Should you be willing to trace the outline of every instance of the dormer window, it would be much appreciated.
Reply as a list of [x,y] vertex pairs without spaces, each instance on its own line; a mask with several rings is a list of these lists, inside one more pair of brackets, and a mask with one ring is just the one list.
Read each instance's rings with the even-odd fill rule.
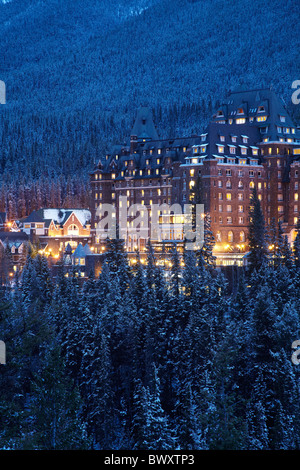
[[217,145],[218,149],[218,153],[222,153],[223,155],[224,151],[224,145]]
[[218,117],[224,117],[224,114],[222,110],[219,110],[217,114]]
[[243,108],[238,108],[237,114],[244,114],[244,112]]
[[265,112],[265,107],[263,106],[259,106],[258,109],[258,111],[256,112],[260,113]]
[[286,121],[286,117],[282,115],[280,115],[280,120],[281,122],[285,122]]
[[258,116],[256,119],[257,122],[263,122],[267,120],[267,116],[265,115],[263,116]]
[[220,137],[220,141],[223,142],[225,142],[225,136],[221,135]]
[[236,136],[232,136],[231,138],[232,142],[236,142],[237,141],[237,137]]

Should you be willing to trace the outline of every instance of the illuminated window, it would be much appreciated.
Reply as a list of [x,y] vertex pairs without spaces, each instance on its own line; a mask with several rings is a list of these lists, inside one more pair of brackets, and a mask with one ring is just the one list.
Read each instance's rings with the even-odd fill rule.
[[257,122],[263,122],[267,120],[267,116],[258,116],[256,119]]
[[236,119],[236,124],[245,124],[246,120],[245,118],[240,118]]
[[256,186],[255,185],[253,181],[251,181],[249,185],[249,188],[252,189]]
[[116,176],[115,173],[112,173],[112,177],[111,175],[112,179],[115,179]]
[[226,200],[231,200],[232,198],[232,197],[231,193],[226,193]]
[[158,157],[157,159],[157,163],[159,166],[160,163],[160,159]]
[[230,231],[228,233],[228,242],[233,242],[233,233],[234,232]]
[[241,242],[245,242],[245,232],[244,231],[240,231],[239,237],[240,241]]
[[218,231],[216,233],[216,240],[217,242],[221,242],[221,233],[222,232]]
[[79,234],[79,229],[76,224],[71,224],[68,228],[68,235],[71,236],[73,235],[78,236]]
[[298,193],[295,193],[294,196],[294,200],[297,201],[298,201],[298,196],[299,198]]
[[232,212],[232,206],[231,205],[227,205],[226,209],[228,213],[229,212]]

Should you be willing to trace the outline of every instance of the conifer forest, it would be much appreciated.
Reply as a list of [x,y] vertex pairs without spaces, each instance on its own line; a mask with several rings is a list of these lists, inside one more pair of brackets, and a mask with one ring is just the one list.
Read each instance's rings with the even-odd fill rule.
[[[74,268],[67,276],[64,263],[58,263],[55,277],[47,259],[36,244],[30,242],[22,255],[23,270],[15,273],[14,282],[6,282],[13,263],[11,253],[0,244],[0,340],[6,344],[6,364],[0,364],[0,451],[39,450],[156,451],[229,451],[300,450],[300,368],[293,342],[300,340],[300,221],[297,225],[293,247],[287,241],[280,223],[266,224],[257,193],[253,189],[249,216],[248,253],[246,266],[217,266],[213,250],[216,240],[207,217],[202,247],[195,251],[186,249],[180,254],[174,245],[168,267],[149,241],[146,247],[146,263],[137,252],[135,263],[130,261],[122,238],[107,238],[100,275],[91,272],[83,281]],[[300,127],[300,106],[291,103],[291,83],[299,78],[299,3],[293,0],[85,0],[0,0],[0,80],[6,83],[6,105],[0,105],[0,213],[6,213],[9,221],[19,221],[42,208],[90,208],[91,201],[90,173],[111,147],[128,139],[138,106],[149,106],[160,138],[189,136],[203,132],[222,98],[235,87],[259,88],[271,85],[285,102],[288,113]]]

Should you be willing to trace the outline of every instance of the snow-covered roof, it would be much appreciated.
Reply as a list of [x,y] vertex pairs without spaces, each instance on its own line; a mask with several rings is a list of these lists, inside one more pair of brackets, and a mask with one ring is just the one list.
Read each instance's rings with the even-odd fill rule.
[[48,220],[52,220],[59,224],[64,224],[73,212],[75,215],[83,226],[90,222],[91,218],[91,214],[89,210],[85,209],[61,209],[53,208],[51,209],[44,209],[43,211],[44,219]]

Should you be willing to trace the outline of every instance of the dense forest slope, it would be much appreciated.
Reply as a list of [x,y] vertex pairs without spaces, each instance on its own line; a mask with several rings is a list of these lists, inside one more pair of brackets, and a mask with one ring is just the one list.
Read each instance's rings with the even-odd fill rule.
[[1,45],[0,78],[7,84],[7,104],[0,107],[0,171],[8,185],[21,180],[25,183],[42,178],[73,177],[83,178],[108,145],[127,137],[137,108],[141,104],[151,105],[159,132],[162,137],[201,131],[217,101],[230,90],[242,84],[248,87],[273,86],[295,115],[299,108],[291,104],[291,83],[299,77],[299,11],[296,0],[241,0],[237,2],[233,0],[100,0],[12,0],[0,5],[0,41]]

